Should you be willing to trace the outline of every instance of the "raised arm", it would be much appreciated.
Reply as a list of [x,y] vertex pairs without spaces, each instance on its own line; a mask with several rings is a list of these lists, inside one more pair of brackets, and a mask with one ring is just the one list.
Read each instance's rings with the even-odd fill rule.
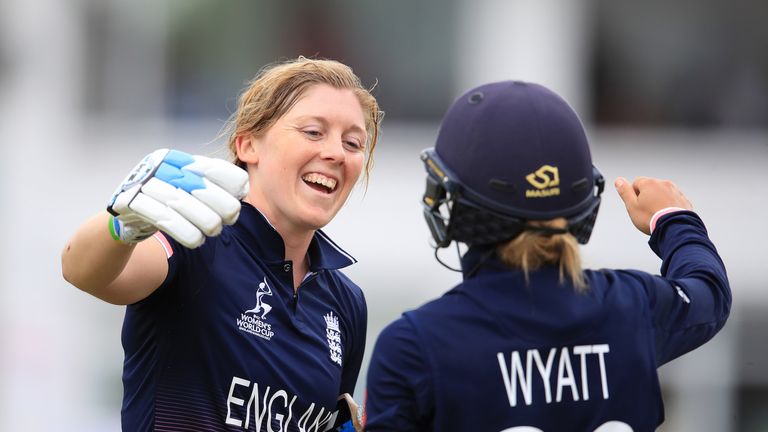
[[203,244],[206,236],[219,235],[223,225],[235,223],[241,206],[238,200],[248,193],[248,177],[245,171],[228,162],[171,150],[161,149],[146,156],[129,174],[110,199],[107,211],[99,213],[84,223],[67,244],[62,254],[62,272],[65,279],[82,290],[110,303],[127,304],[136,302],[146,297],[159,287],[167,275],[168,265],[164,248],[160,241],[149,238],[160,229],[186,247],[195,248]]
[[730,313],[732,296],[725,266],[709,236],[703,222],[691,209],[691,205],[672,182],[648,178],[640,178],[631,185],[617,181],[617,188],[635,225],[643,232],[652,234],[649,243],[653,251],[662,259],[661,276],[648,276],[644,278],[652,312],[656,337],[656,352],[657,364],[661,365],[694,349],[709,340],[723,327]]
[[105,301],[115,304],[128,304],[136,302],[148,296],[160,285],[167,275],[168,267],[165,253],[160,243],[152,238],[136,244],[125,244],[112,238],[109,228],[111,215],[105,211],[94,216],[81,225],[66,245],[62,253],[61,260],[63,277],[74,286]]

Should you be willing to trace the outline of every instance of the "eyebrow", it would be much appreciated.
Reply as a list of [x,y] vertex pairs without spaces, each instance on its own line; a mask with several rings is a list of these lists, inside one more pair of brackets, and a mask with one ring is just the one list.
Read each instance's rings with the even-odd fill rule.
[[[319,122],[324,125],[328,125],[330,123],[328,119],[324,117],[320,116],[307,115],[305,116],[300,116],[295,119],[297,121],[310,120],[314,120]],[[361,133],[366,135],[366,129],[362,128],[356,124],[352,124],[351,126],[346,129],[346,131],[352,131]]]

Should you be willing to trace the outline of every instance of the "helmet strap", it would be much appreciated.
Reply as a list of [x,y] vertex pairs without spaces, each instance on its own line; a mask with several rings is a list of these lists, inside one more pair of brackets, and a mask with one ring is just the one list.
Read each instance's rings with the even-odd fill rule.
[[[434,255],[436,260],[443,266],[449,270],[461,273],[463,270],[460,268],[455,268],[450,266],[443,261],[439,256],[438,251],[442,248],[438,245],[435,245],[434,250]],[[456,246],[457,254],[460,262],[461,259],[461,255],[458,242],[454,242]]]

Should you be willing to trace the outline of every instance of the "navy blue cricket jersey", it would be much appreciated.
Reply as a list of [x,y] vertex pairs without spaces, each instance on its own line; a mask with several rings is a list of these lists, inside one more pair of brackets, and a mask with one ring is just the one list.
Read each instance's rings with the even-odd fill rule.
[[663,421],[664,413],[657,372],[657,367],[698,347],[715,335],[726,321],[732,300],[725,268],[699,217],[691,212],[677,212],[662,216],[650,239],[650,247],[662,259],[661,276],[630,270],[584,271],[589,290],[580,295],[569,282],[560,285],[558,268],[547,268],[531,273],[527,284],[523,273],[504,266],[494,255],[485,261],[492,249],[470,249],[463,259],[463,268],[471,269],[480,264],[478,271],[442,297],[405,314],[381,332],[374,350],[367,378],[366,431],[475,431],[479,432],[652,431]]
[[309,247],[310,272],[294,296],[292,263],[284,260],[284,243],[280,236],[258,210],[244,202],[237,224],[223,228],[221,235],[207,239],[202,247],[192,251],[170,240],[169,274],[162,285],[146,299],[127,307],[122,337],[125,352],[122,424],[125,431],[322,431],[329,427],[339,394],[353,392],[364,352],[367,321],[366,303],[361,289],[338,270],[356,261],[321,232],[317,231]]

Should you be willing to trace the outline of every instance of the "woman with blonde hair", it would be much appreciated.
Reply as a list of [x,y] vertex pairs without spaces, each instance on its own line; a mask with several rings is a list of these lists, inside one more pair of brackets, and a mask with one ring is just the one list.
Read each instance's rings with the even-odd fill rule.
[[439,298],[405,314],[382,331],[374,349],[367,377],[366,431],[416,431],[541,432],[563,431],[608,432],[653,431],[665,419],[656,368],[704,344],[722,328],[730,312],[731,294],[724,265],[688,199],[671,182],[642,177],[631,183],[621,177],[614,183],[634,225],[650,237],[650,247],[662,259],[661,276],[633,270],[585,270],[581,267],[578,244],[588,242],[605,186],[602,175],[593,167],[585,131],[575,112],[561,97],[543,86],[513,80],[482,85],[457,98],[443,119],[435,147],[421,154],[428,174],[423,202],[426,219],[438,248],[460,241],[470,246],[461,261],[464,281]]
[[233,163],[164,149],[149,154],[128,176],[109,201],[108,208],[84,223],[68,243],[62,255],[63,276],[75,286],[109,303],[127,305],[122,337],[124,352],[122,429],[133,431],[158,430],[328,430],[342,419],[337,410],[338,395],[352,394],[363,357],[368,313],[362,290],[339,270],[356,262],[321,230],[341,209],[361,175],[368,176],[382,115],[377,102],[349,67],[336,61],[300,58],[271,65],[260,72],[241,95],[231,122],[229,145]]

